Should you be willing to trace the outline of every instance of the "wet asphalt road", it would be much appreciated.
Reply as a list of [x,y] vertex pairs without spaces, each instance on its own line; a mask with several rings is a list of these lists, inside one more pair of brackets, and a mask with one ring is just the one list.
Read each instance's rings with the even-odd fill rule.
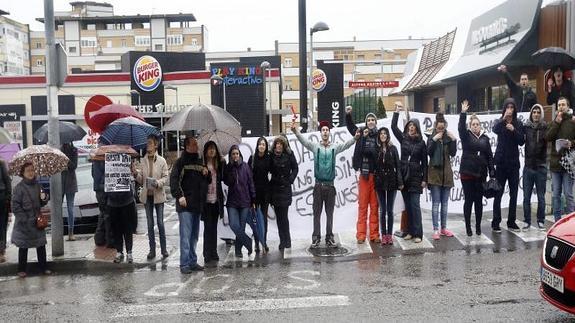
[[550,306],[538,295],[540,243],[532,243],[521,249],[511,250],[478,249],[377,257],[339,261],[283,261],[266,264],[233,263],[190,275],[182,275],[174,268],[159,264],[132,272],[107,273],[99,275],[60,275],[22,279],[7,277],[0,277],[0,311],[4,316],[1,321],[157,321],[161,320],[178,321],[322,321],[355,322],[388,320],[441,321],[547,321],[572,322],[575,318]]

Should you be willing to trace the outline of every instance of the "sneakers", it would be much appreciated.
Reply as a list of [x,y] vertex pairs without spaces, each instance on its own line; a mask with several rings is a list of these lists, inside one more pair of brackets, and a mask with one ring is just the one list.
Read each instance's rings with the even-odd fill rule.
[[328,237],[330,238],[326,238],[326,247],[329,248],[333,248],[337,247],[337,245],[333,237]]
[[407,234],[403,239],[405,240],[409,240],[413,239],[413,236],[411,234]]
[[115,263],[120,263],[122,262],[124,258],[124,254],[121,252],[117,252],[117,253],[113,261]]
[[521,229],[514,223],[510,225],[508,225],[508,230],[515,232],[521,232]]
[[447,229],[441,229],[440,234],[441,236],[452,237],[455,235],[449,230]]
[[383,246],[386,245],[393,245],[393,236],[391,235],[384,235],[382,239],[381,245]]
[[27,275],[27,273],[25,272],[18,272],[17,275],[19,278],[25,278]]
[[375,243],[381,243],[381,240],[378,236],[377,238],[371,239],[370,238],[370,242]]
[[438,230],[434,230],[434,232],[432,236],[432,239],[435,240],[439,240],[440,238],[440,234]]
[[537,225],[539,230],[542,231],[546,231],[545,223],[543,222],[538,222]]
[[248,260],[249,262],[253,262],[255,259],[255,254],[257,253],[253,252],[249,252],[251,253],[248,253]]
[[529,224],[525,224],[521,230],[524,231],[529,231],[531,227],[531,225]]
[[422,241],[422,239],[418,237],[417,237],[413,240],[415,244],[416,243],[421,243]]
[[320,244],[321,240],[319,239],[314,239],[313,238],[312,243],[310,246],[311,249],[316,249],[320,247]]
[[195,266],[190,267],[190,270],[193,271],[203,271],[204,269],[204,267],[198,264],[193,265]]
[[365,239],[357,239],[357,244],[361,244],[365,243]]
[[192,272],[199,271],[203,271],[204,269],[204,267],[198,264],[195,264],[195,265],[188,267],[182,267],[180,268],[180,272],[183,274],[191,274]]
[[132,252],[128,252],[127,255],[127,263],[131,264],[133,263],[133,259]]
[[500,227],[498,226],[494,227],[492,227],[492,231],[495,233],[501,233],[502,231]]

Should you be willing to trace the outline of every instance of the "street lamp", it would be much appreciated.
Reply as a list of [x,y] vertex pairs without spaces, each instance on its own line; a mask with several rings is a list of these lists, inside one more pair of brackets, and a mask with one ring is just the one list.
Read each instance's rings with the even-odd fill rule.
[[[268,61],[264,61],[260,64],[261,70],[262,68],[263,82],[263,96],[264,110],[267,110],[266,86],[266,74],[271,65]],[[271,134],[272,121],[271,114],[271,106],[270,109],[270,113],[268,114],[269,122],[269,133]],[[264,130],[265,128],[265,119],[264,121]]]
[[[180,110],[179,109],[178,98],[178,88],[174,86],[170,85],[165,85],[164,88],[166,90],[174,90],[176,95],[175,99],[176,103],[176,111]],[[177,138],[177,153],[178,159],[180,156],[180,136],[179,131],[176,132]],[[161,111],[161,117],[162,131],[163,129],[163,108]]]
[[209,79],[211,80],[213,85],[217,86],[221,84],[223,87],[223,108],[226,112],[227,111],[226,102],[226,87],[225,80],[220,76],[216,74],[215,74]]
[[313,63],[313,34],[316,32],[330,30],[327,24],[323,22],[317,22],[310,30],[310,46],[309,69],[308,85],[309,93],[309,103],[308,114],[312,113],[311,114],[310,123],[315,129],[314,119],[314,115],[313,106],[314,108],[313,99],[313,91],[311,83]]

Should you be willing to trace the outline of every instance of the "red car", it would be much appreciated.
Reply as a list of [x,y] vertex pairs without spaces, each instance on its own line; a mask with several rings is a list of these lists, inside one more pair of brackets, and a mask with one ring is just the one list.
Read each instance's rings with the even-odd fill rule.
[[548,232],[544,243],[541,261],[541,280],[540,293],[545,300],[562,310],[575,315],[575,212],[556,222]]

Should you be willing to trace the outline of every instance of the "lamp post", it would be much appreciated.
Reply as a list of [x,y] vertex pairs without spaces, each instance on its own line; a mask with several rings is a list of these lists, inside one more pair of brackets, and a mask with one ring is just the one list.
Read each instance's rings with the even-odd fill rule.
[[327,24],[323,22],[317,22],[310,30],[310,50],[308,79],[309,97],[309,105],[308,112],[311,116],[309,124],[311,124],[313,128],[311,129],[316,129],[314,122],[314,112],[313,107],[314,109],[313,98],[313,91],[311,83],[313,63],[313,34],[316,32],[330,30]]
[[226,112],[227,111],[226,102],[226,87],[225,80],[220,76],[216,74],[215,74],[209,79],[211,80],[213,85],[220,85],[220,83],[223,87],[223,108]]
[[[165,87],[164,85],[164,89],[170,90],[174,90],[176,95],[175,99],[176,103],[176,110],[179,110],[178,97],[178,88],[174,86],[170,85],[166,85]],[[177,138],[177,153],[178,159],[180,156],[180,136],[179,131],[176,132]],[[163,129],[163,108],[161,117],[162,121],[161,120],[162,127],[162,131]]]
[[[271,65],[268,61],[264,61],[260,64],[261,70],[262,68],[263,82],[263,101],[264,111],[267,110],[266,85],[266,74]],[[269,128],[270,126],[269,132],[271,132],[272,121],[271,120],[271,113],[268,114],[269,122]],[[265,118],[264,121],[264,127],[263,127],[265,130]]]

